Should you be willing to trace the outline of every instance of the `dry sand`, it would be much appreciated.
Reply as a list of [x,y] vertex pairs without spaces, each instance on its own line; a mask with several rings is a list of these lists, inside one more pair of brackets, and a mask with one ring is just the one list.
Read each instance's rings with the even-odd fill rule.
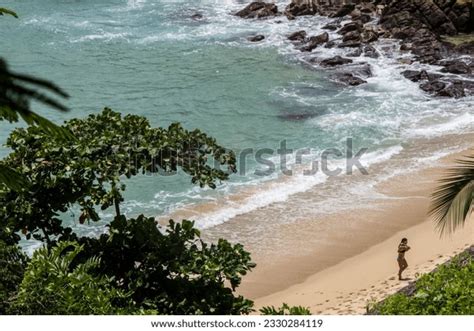
[[[469,220],[464,228],[449,236],[441,237],[427,216],[430,195],[436,185],[436,179],[443,175],[445,167],[451,165],[454,159],[462,156],[465,152],[454,154],[437,161],[437,167],[398,177],[379,186],[377,190],[394,198],[381,204],[376,208],[360,209],[344,214],[333,215],[328,219],[344,218],[350,220],[346,224],[346,231],[341,231],[339,235],[332,233],[331,246],[318,244],[312,247],[314,253],[291,258],[271,261],[262,259],[254,272],[245,277],[240,293],[255,300],[256,308],[270,305],[279,306],[283,303],[306,306],[315,314],[362,314],[366,312],[367,304],[378,301],[402,288],[422,274],[427,273],[474,243],[474,216]],[[409,281],[398,281],[397,247],[402,237],[407,237],[412,248],[406,255],[409,266],[404,275]],[[302,225],[301,236],[312,231],[309,224]],[[291,238],[299,237],[297,232],[285,235],[291,244]],[[351,223],[358,224],[350,229]]]
[[474,220],[471,220],[464,229],[460,230],[450,237],[440,238],[438,233],[434,230],[433,223],[428,221],[397,233],[384,242],[374,246],[360,254],[322,271],[310,277],[306,281],[279,292],[257,299],[256,304],[257,308],[270,305],[280,306],[283,302],[293,305],[302,305],[310,308],[313,314],[364,314],[368,303],[378,301],[395,292],[408,284],[408,281],[399,281],[397,275],[396,249],[402,236],[409,238],[409,244],[412,248],[406,255],[410,267],[405,271],[404,276],[414,280],[420,275],[428,272],[462,251],[474,242]]

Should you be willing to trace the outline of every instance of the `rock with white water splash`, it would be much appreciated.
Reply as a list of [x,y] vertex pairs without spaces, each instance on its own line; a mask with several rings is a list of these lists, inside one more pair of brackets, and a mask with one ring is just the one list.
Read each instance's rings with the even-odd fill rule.
[[263,35],[257,35],[249,37],[248,36],[248,40],[251,42],[259,42],[265,39],[265,36]]
[[285,15],[290,19],[293,19],[298,16],[314,15],[318,13],[318,1],[316,0],[292,0],[290,4],[286,7],[285,11]]
[[348,15],[355,9],[355,5],[353,4],[345,4],[339,8],[334,14],[330,15],[330,17],[342,17]]
[[354,31],[358,31],[361,32],[362,30],[362,25],[358,22],[351,22],[346,24],[336,33],[343,35],[350,32]]
[[305,41],[307,35],[306,31],[302,30],[298,31],[297,31],[289,35],[288,38],[291,41],[296,41],[301,42]]
[[339,83],[350,86],[357,86],[363,84],[368,82],[358,77],[353,75],[352,73],[346,72],[340,72],[342,73],[337,73],[330,76],[331,79]]
[[234,14],[239,17],[248,19],[255,18],[263,18],[272,17],[278,15],[278,8],[275,4],[271,3],[266,3],[262,1],[257,1],[250,4],[243,9]]
[[329,34],[326,32],[322,33],[322,34],[315,36],[309,38],[308,41],[307,45],[301,48],[300,50],[306,52],[310,52],[319,46],[329,41]]
[[471,68],[467,64],[460,60],[450,60],[452,61],[448,61],[443,64],[444,68],[441,71],[443,72],[457,74],[471,74]]
[[334,57],[326,59],[325,59],[319,64],[323,67],[332,67],[341,65],[348,64],[353,62],[353,60],[339,56],[336,56]]

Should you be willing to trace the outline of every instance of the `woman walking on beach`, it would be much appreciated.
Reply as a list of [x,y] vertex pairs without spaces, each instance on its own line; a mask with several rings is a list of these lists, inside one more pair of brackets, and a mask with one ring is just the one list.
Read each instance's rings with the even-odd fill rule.
[[399,267],[399,271],[398,276],[399,274],[399,280],[403,280],[402,276],[402,272],[408,267],[408,264],[405,258],[405,252],[406,252],[411,249],[408,245],[408,239],[404,237],[398,247],[398,257],[397,259]]

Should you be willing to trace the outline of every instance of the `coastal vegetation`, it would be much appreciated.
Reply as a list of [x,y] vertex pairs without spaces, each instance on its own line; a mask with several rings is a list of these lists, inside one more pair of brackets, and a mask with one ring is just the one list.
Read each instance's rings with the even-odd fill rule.
[[[82,119],[77,118],[58,125],[31,110],[31,102],[39,102],[62,113],[69,110],[60,100],[68,99],[68,94],[50,81],[10,71],[6,61],[0,59],[0,119],[13,123],[23,120],[28,127],[14,129],[5,144],[11,151],[0,163],[0,314],[247,314],[253,311],[253,301],[235,293],[244,276],[256,266],[243,246],[220,239],[212,243],[205,242],[193,221],[185,220],[158,223],[152,215],[127,216],[123,211],[126,190],[137,176],[171,175],[179,172],[188,176],[193,184],[214,189],[236,171],[236,155],[199,129],[188,131],[177,122],[166,128],[152,126],[145,116],[123,115],[108,108]],[[420,278],[409,293],[396,294],[373,308],[381,314],[473,314],[474,262],[471,256],[464,255]],[[453,168],[434,195],[432,213],[441,232],[451,232],[463,225],[471,211],[474,194],[474,158],[470,157]],[[368,44],[379,38],[379,33],[363,29],[358,20],[365,20],[361,14],[345,27],[337,26],[346,40],[343,47],[363,49],[364,54],[375,53]],[[407,45],[413,43],[413,52],[426,63],[436,60],[441,50],[428,58],[419,44],[430,41],[430,45],[441,46],[433,33],[403,39]],[[408,35],[419,28],[416,18],[397,7],[392,10],[393,16],[405,13],[413,24],[404,30],[390,24],[398,20],[386,14],[387,37]],[[440,89],[432,92],[438,96],[462,97],[470,93],[472,86],[447,79]],[[307,315],[311,312],[305,307],[284,304],[280,307],[262,307],[259,312],[265,315]],[[303,51],[308,52],[330,41],[327,33],[306,39],[306,31],[298,31],[293,40],[304,44]],[[277,15],[278,11],[275,4],[259,4],[240,13],[240,17],[257,18]],[[75,233],[76,225],[107,223],[102,234],[96,238]],[[302,11],[302,2],[295,1],[286,12],[289,17],[318,13],[315,5]],[[407,78],[433,85],[441,79],[425,72],[405,72]],[[22,240],[37,240],[43,245],[29,257],[19,248]],[[320,61],[321,66],[342,66],[353,62],[340,56]],[[353,86],[367,83],[364,79],[346,73],[342,77],[347,84]],[[447,72],[465,69],[460,63],[445,63]],[[461,31],[471,28],[452,21],[452,29]],[[64,222],[65,214],[74,214],[74,226]],[[0,15],[18,16],[13,11],[0,7]],[[376,8],[368,5],[364,13],[372,14]],[[348,6],[334,17],[347,15]],[[113,215],[110,220],[104,217],[105,211]]]
[[469,252],[466,252],[456,257],[446,264],[442,265],[433,272],[423,275],[412,285],[393,295],[369,309],[372,314],[391,315],[474,315],[474,257],[473,259],[474,251],[472,247]]
[[[135,218],[128,218],[119,211],[126,187],[121,181],[138,175],[171,173],[180,170],[191,176],[191,181],[201,186],[215,187],[217,181],[224,180],[235,170],[235,155],[199,130],[187,131],[178,124],[172,124],[168,129],[152,128],[146,118],[133,115],[123,116],[107,108],[101,113],[81,120],[75,119],[67,122],[60,128],[72,134],[73,140],[52,134],[35,125],[13,131],[7,142],[12,151],[1,163],[23,177],[26,183],[19,190],[3,185],[0,190],[2,255],[23,267],[4,273],[2,281],[8,287],[2,291],[2,313],[73,314],[157,313],[162,314],[243,314],[251,312],[253,302],[233,293],[244,275],[254,267],[249,255],[240,244],[232,245],[224,239],[210,245],[200,239],[200,233],[191,221],[171,222],[166,226],[159,226],[154,219],[141,215]],[[74,208],[80,211],[76,220],[79,224],[101,221],[99,210],[114,209],[115,216],[106,233],[97,238],[81,237],[63,223],[61,215]],[[17,246],[21,238],[43,241],[46,247],[38,251],[30,261],[19,250]],[[84,305],[66,307],[73,298],[82,298]],[[45,306],[43,297],[51,297],[51,302]],[[225,169],[221,169],[209,164],[211,160]],[[88,283],[96,283],[93,288],[81,286]],[[37,285],[39,281],[45,286],[40,290]],[[68,284],[64,293],[58,290]],[[95,297],[91,294],[95,291],[101,296]],[[22,270],[26,270],[20,283]]]

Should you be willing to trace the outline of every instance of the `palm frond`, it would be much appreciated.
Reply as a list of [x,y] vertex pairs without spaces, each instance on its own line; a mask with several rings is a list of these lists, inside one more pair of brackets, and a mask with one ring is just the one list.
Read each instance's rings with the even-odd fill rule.
[[456,166],[448,169],[446,177],[440,180],[440,185],[432,195],[432,200],[429,213],[434,219],[437,228],[441,234],[450,233],[463,226],[472,210],[474,195],[474,155],[468,156],[456,162]]
[[32,111],[30,108],[31,101],[38,101],[54,109],[65,112],[68,108],[53,98],[47,95],[45,92],[64,98],[69,98],[68,94],[51,82],[31,76],[15,73],[10,71],[4,60],[0,59],[0,120],[4,119],[10,122],[16,122],[21,118],[29,125],[36,125],[42,128],[46,132],[64,139],[73,139],[73,135],[66,129],[57,125]]
[[13,11],[6,8],[1,8],[0,6],[0,16],[2,16],[6,14],[7,15],[14,16],[12,17],[18,18],[18,15]]

